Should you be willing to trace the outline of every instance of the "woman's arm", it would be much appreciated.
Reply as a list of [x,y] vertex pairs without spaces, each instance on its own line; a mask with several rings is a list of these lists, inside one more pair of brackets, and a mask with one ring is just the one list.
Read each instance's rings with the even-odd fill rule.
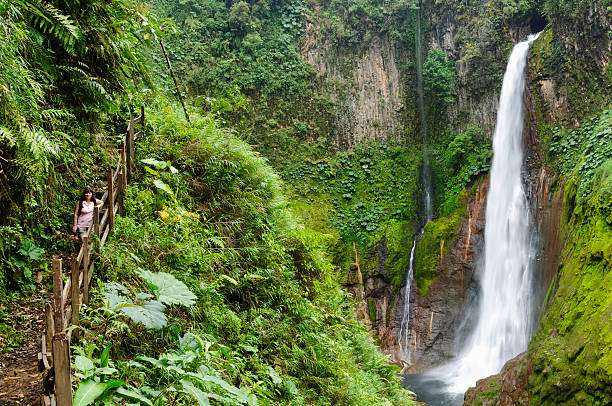
[[76,232],[77,228],[78,215],[79,203],[81,202],[77,202],[77,203],[74,214],[73,232]]
[[101,207],[103,205],[103,201],[98,199],[96,199],[95,206],[97,207]]

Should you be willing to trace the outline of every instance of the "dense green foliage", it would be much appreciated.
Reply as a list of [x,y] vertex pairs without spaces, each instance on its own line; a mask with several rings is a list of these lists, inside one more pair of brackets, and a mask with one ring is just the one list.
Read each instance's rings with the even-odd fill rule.
[[29,255],[25,259],[20,253],[31,243],[46,248],[48,253],[68,246],[65,239],[55,233],[66,228],[64,222],[79,189],[87,184],[95,187],[94,180],[98,175],[97,167],[106,167],[108,163],[100,145],[113,141],[105,139],[98,145],[95,136],[104,131],[102,121],[110,131],[124,125],[117,115],[122,105],[122,99],[113,97],[120,92],[125,92],[127,78],[146,78],[146,69],[137,48],[145,36],[157,31],[158,24],[139,3],[127,3],[123,1],[104,1],[57,2],[5,0],[0,3],[0,63],[2,67],[0,74],[0,228],[0,262],[3,276],[0,280],[0,292],[6,286],[31,285],[30,269],[40,264],[40,258]]
[[[194,122],[187,125],[177,108],[152,91],[136,92],[143,83],[152,88],[147,72],[152,67],[155,84],[173,90],[164,61],[155,48],[139,50],[158,38],[166,21],[153,18],[148,5],[120,0],[0,0],[0,290],[33,289],[37,270],[48,280],[48,256],[75,251],[76,241],[65,236],[79,187],[102,186],[103,171],[116,161],[119,138],[133,105],[148,104],[149,127],[138,143],[136,181],[129,186],[125,216],[117,218],[115,233],[103,250],[92,305],[84,311],[84,339],[75,350],[74,367],[80,380],[75,396],[77,405],[108,398],[144,404],[397,405],[414,403],[398,386],[396,373],[355,318],[353,301],[339,285],[354,258],[353,242],[365,268],[400,292],[420,214],[422,143],[414,101],[416,0],[247,0],[154,0],[153,11],[174,19],[177,33],[166,41]],[[436,218],[427,225],[416,250],[416,280],[421,296],[435,279],[440,256],[447,252],[465,212],[465,189],[489,169],[491,128],[469,124],[471,104],[487,99],[499,86],[514,30],[536,16],[550,23],[534,46],[531,72],[535,81],[552,79],[555,97],[567,97],[570,111],[546,121],[550,100],[536,100],[536,115],[548,165],[567,178],[563,221],[572,246],[566,249],[563,275],[531,353],[535,362],[534,395],[543,404],[574,398],[604,404],[610,373],[610,336],[604,332],[609,311],[611,116],[609,108],[611,65],[592,60],[585,42],[611,34],[591,23],[594,4],[609,12],[610,0],[495,0],[483,2],[437,0],[426,3],[421,15],[426,53],[424,76]],[[376,37],[392,42],[404,91],[401,115],[404,127],[402,140],[387,143],[366,141],[345,152],[338,125],[344,120],[343,99],[354,89],[355,55],[364,56]],[[302,56],[305,40],[314,41],[340,75],[326,84]],[[23,343],[9,328],[14,299],[6,299],[0,308],[0,353]],[[436,35],[427,27],[437,19],[454,22],[454,44],[428,43]],[[564,379],[564,396],[550,376],[550,368]],[[369,319],[377,320],[375,299],[368,298]],[[244,142],[251,142],[280,175]],[[378,247],[384,254],[385,269],[379,269]],[[600,330],[588,329],[589,323],[600,323]],[[576,368],[585,380],[574,379]]]
[[424,228],[422,238],[418,242],[415,250],[414,265],[415,272],[414,276],[420,296],[426,295],[431,284],[437,277],[437,271],[441,263],[442,257],[447,254],[452,243],[459,228],[461,219],[466,217],[466,203],[467,197],[464,189],[463,192],[456,197],[455,207],[454,211],[447,216],[438,218],[428,223]]
[[612,110],[607,110],[598,115],[593,116],[578,129],[574,130],[561,129],[557,127],[553,129],[551,146],[549,151],[554,158],[559,158],[560,172],[566,176],[575,175],[581,180],[578,193],[579,200],[592,193],[598,185],[593,185],[595,175],[604,162],[612,158]]
[[450,103],[454,100],[453,93],[455,82],[455,77],[454,62],[445,60],[446,57],[443,51],[435,48],[431,48],[424,63],[423,67],[424,89],[427,95],[435,101],[431,105],[444,105],[444,103]]
[[[121,381],[119,390],[108,388],[105,396],[148,398],[151,404],[192,404],[196,394],[211,399],[225,398],[228,404],[395,404],[412,404],[408,393],[399,389],[394,369],[375,348],[364,327],[355,320],[353,300],[337,286],[331,264],[325,254],[326,236],[303,228],[287,208],[278,179],[270,167],[246,144],[220,125],[214,114],[200,116],[192,111],[192,122],[189,126],[175,107],[159,104],[147,110],[152,132],[138,145],[137,158],[149,163],[170,163],[174,171],[141,171],[129,189],[125,217],[118,218],[114,238],[103,248],[102,262],[107,280],[122,281],[125,287],[101,283],[100,290],[106,296],[103,302],[96,300],[86,316],[88,323],[81,353],[94,364],[97,356],[108,343],[115,342],[109,355],[114,361],[114,370],[83,376],[99,383],[103,375]],[[133,323],[114,310],[121,301],[117,295],[141,297],[141,306],[152,306],[150,292],[162,302],[157,273],[183,281],[196,298],[195,304],[182,300],[187,309],[174,305],[178,299],[167,300],[163,325],[148,324],[163,329],[158,333],[146,329],[147,321],[130,317]],[[190,296],[177,282],[169,282],[164,292],[174,298]],[[156,320],[164,315],[159,310],[144,308]],[[86,379],[82,385],[94,385]],[[109,289],[122,293],[108,294]]]
[[[578,205],[574,206],[579,197],[573,179],[565,185],[564,210],[569,216],[564,219],[564,232],[569,238],[563,253],[566,258],[556,280],[551,286],[548,309],[529,348],[533,358],[534,370],[530,380],[529,392],[534,403],[545,405],[561,404],[567,402],[578,401],[596,405],[609,404],[612,400],[609,388],[612,382],[612,336],[610,332],[610,312],[612,308],[611,272],[612,260],[612,217],[612,159],[608,159],[595,172],[594,178],[587,182],[594,187],[592,194]],[[556,382],[562,382],[560,389]]]

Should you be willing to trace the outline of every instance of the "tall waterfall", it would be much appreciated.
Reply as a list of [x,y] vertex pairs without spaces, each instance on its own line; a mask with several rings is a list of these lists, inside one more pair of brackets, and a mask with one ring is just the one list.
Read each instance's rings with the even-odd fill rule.
[[411,251],[409,265],[409,269],[406,278],[406,283],[403,296],[404,304],[398,340],[400,351],[404,360],[410,363],[409,329],[410,315],[410,293],[414,271],[414,254],[417,242],[421,239],[425,225],[433,219],[431,196],[431,169],[426,120],[424,97],[423,74],[423,61],[421,37],[421,20],[420,12],[421,4],[419,1],[419,6],[417,10],[416,55],[417,63],[417,94],[422,137],[423,155],[423,168],[422,172],[423,186],[423,198],[425,219],[419,235],[415,237]]
[[522,147],[524,74],[529,47],[539,34],[529,36],[527,40],[516,44],[508,61],[502,87],[493,144],[494,153],[490,175],[490,186],[487,199],[485,233],[484,268],[480,270],[480,295],[477,324],[456,361],[444,367],[445,381],[449,383],[449,392],[464,392],[479,379],[499,372],[504,363],[526,349],[532,332],[532,266],[535,253],[529,228],[530,216],[521,178],[521,171],[523,163],[523,151]]
[[420,15],[421,5],[420,1],[417,10],[417,32],[416,36],[417,68],[417,95],[420,118],[421,129],[423,144],[423,168],[422,172],[423,184],[423,198],[425,214],[425,225],[432,219],[432,206],[431,197],[432,193],[431,188],[431,161],[430,157],[427,127],[425,110],[423,78],[423,56],[421,38],[421,17]]

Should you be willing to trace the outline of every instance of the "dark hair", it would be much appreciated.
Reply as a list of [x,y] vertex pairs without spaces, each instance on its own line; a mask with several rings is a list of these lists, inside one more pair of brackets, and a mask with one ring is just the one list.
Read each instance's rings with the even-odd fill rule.
[[89,192],[92,193],[91,199],[94,203],[95,205],[96,199],[97,201],[95,192],[92,188],[86,187],[83,191],[81,197],[79,198],[78,213],[80,217],[84,201],[86,201],[86,199],[85,194]]

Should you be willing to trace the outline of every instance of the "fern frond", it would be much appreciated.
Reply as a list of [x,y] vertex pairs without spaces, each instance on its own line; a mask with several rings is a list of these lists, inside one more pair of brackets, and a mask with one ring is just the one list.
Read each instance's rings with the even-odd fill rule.
[[66,110],[60,109],[45,109],[47,110],[42,110],[40,113],[42,118],[44,119],[51,120],[66,120],[75,118],[74,114]]
[[59,152],[59,147],[45,135],[44,131],[25,129],[20,132],[24,137],[24,142],[27,146],[34,159],[44,160],[48,158],[49,155],[57,156]]
[[98,82],[94,80],[88,79],[84,80],[79,81],[84,87],[90,93],[94,95],[98,95],[103,97],[108,98],[109,96],[105,88]]
[[10,147],[14,146],[17,140],[16,136],[12,133],[12,131],[5,127],[0,127],[0,142],[2,141],[6,141]]
[[82,76],[84,77],[88,77],[89,75],[82,69],[75,66],[63,65],[57,65],[57,70],[62,72],[65,73],[69,73]]
[[59,40],[66,51],[71,54],[74,54],[74,48],[77,42],[83,38],[82,34],[76,23],[70,17],[65,15],[53,5],[49,3],[38,1],[37,4],[25,0],[20,3],[28,3],[25,9],[31,13],[31,17],[35,25],[44,33],[53,36]]

